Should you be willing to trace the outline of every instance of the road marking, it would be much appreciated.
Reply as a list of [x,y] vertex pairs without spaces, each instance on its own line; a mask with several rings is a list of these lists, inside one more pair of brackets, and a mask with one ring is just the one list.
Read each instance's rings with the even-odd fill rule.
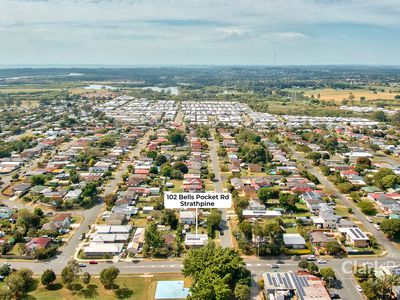
[[253,266],[252,265],[251,263],[249,263],[245,265],[249,266]]
[[172,268],[176,266],[174,265],[169,266]]
[[257,264],[257,266],[261,266],[261,264]]

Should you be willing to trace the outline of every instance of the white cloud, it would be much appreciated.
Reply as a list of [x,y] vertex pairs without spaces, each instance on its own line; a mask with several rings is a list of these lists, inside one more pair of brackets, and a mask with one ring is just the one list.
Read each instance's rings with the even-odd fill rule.
[[301,39],[305,39],[309,38],[309,36],[305,34],[298,32],[270,32],[262,35],[261,37],[267,39],[281,39],[288,40]]
[[251,30],[242,28],[228,27],[224,27],[226,28],[218,28],[217,31],[222,33],[226,35],[227,36],[242,36],[251,32]]
[[[323,31],[318,37],[314,31],[330,27],[339,28],[334,34],[338,36],[345,34],[349,40],[354,39],[354,34],[347,32],[348,26],[400,31],[400,0],[218,0],[42,0],[0,0],[0,64],[25,56],[32,60],[45,60],[49,57],[60,59],[67,57],[84,61],[98,55],[103,59],[117,58],[122,60],[154,55],[158,60],[161,55],[176,55],[178,59],[192,54],[197,58],[214,56],[214,53],[224,53],[233,47],[226,42],[236,43],[234,49],[244,56],[251,50],[260,49],[261,54],[271,43],[265,41],[293,43],[307,39],[310,43],[325,38],[330,39],[329,33],[325,36]],[[379,39],[381,35],[371,33],[371,39]],[[120,56],[118,51],[127,53]]]

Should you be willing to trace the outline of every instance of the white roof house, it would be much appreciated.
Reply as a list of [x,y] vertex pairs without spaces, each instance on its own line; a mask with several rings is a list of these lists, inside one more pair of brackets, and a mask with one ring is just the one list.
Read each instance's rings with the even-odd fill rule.
[[356,247],[364,247],[368,245],[369,239],[366,235],[360,228],[356,227],[352,227],[350,228],[338,228],[338,231],[345,235],[346,237],[346,241]]
[[100,256],[108,254],[109,255],[117,255],[122,251],[124,243],[93,243],[93,242],[89,244],[89,246],[84,247],[83,251],[86,256]]
[[279,211],[270,210],[258,209],[247,209],[243,210],[243,215],[245,218],[249,218],[256,217],[254,218],[260,217],[264,217],[268,218],[279,217],[281,216],[281,212]]
[[94,233],[91,237],[92,241],[90,242],[95,243],[112,243],[121,242],[123,243],[127,241],[129,237],[129,234],[100,234]]
[[283,237],[284,243],[286,247],[297,248],[305,248],[306,244],[306,242],[304,238],[299,234],[283,234]]
[[208,235],[206,234],[197,234],[187,233],[185,239],[185,246],[190,247],[199,247],[203,246],[207,243],[208,239]]
[[99,234],[105,234],[120,233],[124,233],[129,234],[132,228],[132,226],[130,225],[95,225],[96,232]]

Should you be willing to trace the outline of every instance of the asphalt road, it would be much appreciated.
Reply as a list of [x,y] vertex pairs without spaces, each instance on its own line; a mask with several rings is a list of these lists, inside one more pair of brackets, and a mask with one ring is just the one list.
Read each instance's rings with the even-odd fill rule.
[[[217,143],[213,136],[212,139],[209,144],[210,144],[210,156],[212,168],[215,175],[214,183],[215,191],[219,193],[223,192],[223,188],[219,164],[219,159],[217,153]],[[227,209],[221,209],[222,216],[221,226],[225,235],[220,235],[220,243],[222,247],[233,247],[230,226],[227,220]]]
[[[354,300],[363,299],[362,295],[355,289],[352,274],[352,267],[355,265],[360,265],[364,263],[369,263],[377,266],[387,264],[400,264],[399,260],[395,261],[384,258],[347,258],[343,259],[336,259],[328,260],[326,264],[319,265],[320,268],[331,267],[335,270],[337,277],[340,282],[336,291],[340,295],[342,299],[349,300]],[[141,260],[132,262],[99,262],[96,264],[86,264],[86,267],[81,268],[82,272],[86,271],[93,275],[97,275],[105,268],[111,265],[116,266],[122,274],[138,274],[177,273],[181,272],[183,265],[182,260]],[[279,264],[279,268],[275,270],[272,266],[276,261],[270,258],[266,259],[251,258],[245,260],[246,266],[252,273],[253,283],[257,282],[261,277],[262,273],[267,272],[284,272],[291,271],[296,272],[298,269],[298,262],[287,260],[283,260],[283,264]],[[66,264],[56,263],[52,261],[38,263],[32,262],[18,262],[10,261],[12,267],[17,268],[29,268],[36,274],[41,274],[45,269],[52,268],[58,275]],[[252,292],[253,299],[258,293],[256,285]]]

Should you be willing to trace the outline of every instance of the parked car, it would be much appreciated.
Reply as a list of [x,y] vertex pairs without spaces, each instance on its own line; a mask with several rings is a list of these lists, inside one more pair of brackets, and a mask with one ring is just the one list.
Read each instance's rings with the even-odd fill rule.
[[79,263],[79,267],[86,267],[86,264],[84,263]]
[[93,260],[89,261],[89,264],[98,264],[98,262]]
[[380,226],[377,224],[375,224],[374,226],[379,232],[380,230]]
[[372,219],[369,217],[367,217],[367,221],[370,223],[372,223]]
[[356,289],[360,292],[362,292],[363,291],[360,285],[356,285]]
[[317,260],[318,264],[325,264],[328,262],[325,260],[318,260],[318,262]]
[[220,232],[220,235],[224,235],[224,231],[222,229],[218,232]]

